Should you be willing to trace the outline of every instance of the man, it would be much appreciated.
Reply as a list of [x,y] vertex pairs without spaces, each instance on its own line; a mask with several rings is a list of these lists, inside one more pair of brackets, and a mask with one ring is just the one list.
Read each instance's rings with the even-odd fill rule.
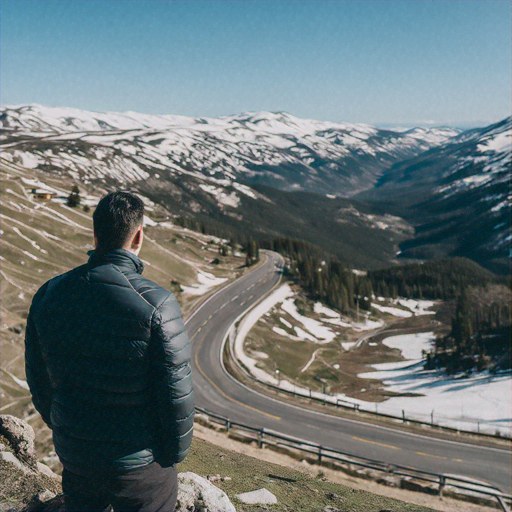
[[118,191],[101,198],[93,216],[95,248],[87,263],[46,282],[34,296],[27,320],[26,339],[26,374],[35,407],[52,430],[55,449],[64,467],[62,484],[67,509],[73,511],[110,510],[110,505],[117,511],[174,511],[177,495],[177,477],[175,464],[183,460],[188,452],[192,439],[194,404],[190,364],[190,346],[178,303],[173,294],[141,276],[144,266],[138,255],[142,245],[144,205],[140,198],[130,193]]

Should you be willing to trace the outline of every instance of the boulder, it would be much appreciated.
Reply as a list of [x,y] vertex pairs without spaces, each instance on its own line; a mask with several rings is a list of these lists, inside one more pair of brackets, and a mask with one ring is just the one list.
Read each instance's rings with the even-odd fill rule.
[[34,443],[35,435],[31,426],[24,421],[11,415],[0,415],[0,434],[4,436],[17,457],[19,459],[33,470],[36,470],[37,464],[37,458],[34,451]]
[[60,478],[56,475],[46,466],[38,462],[34,449],[34,431],[25,421],[10,415],[0,415],[0,457],[2,484],[0,490],[0,512],[13,512],[21,510],[27,507],[35,507],[39,510],[41,503],[52,501],[61,490]]
[[175,512],[236,512],[236,509],[224,492],[215,486],[206,479],[191,472],[178,473],[178,498]]

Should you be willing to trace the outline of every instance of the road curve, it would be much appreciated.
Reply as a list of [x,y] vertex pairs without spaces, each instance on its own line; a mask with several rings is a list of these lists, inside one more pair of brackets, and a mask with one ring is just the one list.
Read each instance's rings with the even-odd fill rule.
[[415,434],[304,409],[285,402],[285,398],[278,400],[264,396],[238,382],[232,377],[226,374],[220,362],[223,339],[233,322],[279,282],[281,274],[276,268],[282,264],[282,257],[269,251],[261,251],[263,264],[217,292],[199,307],[187,320],[187,327],[192,344],[193,379],[197,405],[233,420],[259,428],[267,428],[359,456],[433,472],[470,477],[497,486],[505,493],[512,493],[512,454],[511,450],[477,446]]

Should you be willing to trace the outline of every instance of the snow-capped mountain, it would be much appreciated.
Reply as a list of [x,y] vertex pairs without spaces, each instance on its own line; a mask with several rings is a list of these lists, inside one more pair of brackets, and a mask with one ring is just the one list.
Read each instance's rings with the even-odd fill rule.
[[[396,244],[401,241],[404,256],[425,258],[452,254],[472,257],[481,263],[507,261],[510,242],[510,189],[507,178],[510,167],[510,119],[485,128],[461,132],[448,128],[415,128],[401,131],[383,130],[368,125],[304,120],[284,112],[254,112],[216,118],[195,118],[172,115],[146,115],[133,112],[117,113],[97,113],[67,108],[51,108],[38,105],[21,105],[1,108],[2,158],[35,171],[70,176],[87,187],[104,190],[121,187],[135,190],[163,206],[175,216],[190,217],[217,227],[272,236],[288,236],[304,238],[353,263],[359,258],[362,266],[375,267],[394,260]],[[416,226],[416,235],[411,239],[409,222]]]
[[358,199],[372,202],[408,219],[417,226],[416,238],[401,244],[404,256],[430,257],[434,255],[462,255],[471,257],[482,263],[494,259],[497,267],[507,265],[511,246],[511,221],[512,200],[510,183],[511,173],[511,153],[512,117],[481,129],[475,129],[464,132],[441,145],[393,167],[381,177],[374,189],[359,195]]
[[346,197],[372,186],[385,168],[404,159],[418,154],[459,134],[451,128],[416,129],[405,132],[394,132],[360,124],[336,123],[302,119],[286,113],[256,112],[218,118],[194,118],[171,115],[146,115],[133,112],[119,113],[97,113],[69,108],[51,108],[38,105],[23,105],[2,108],[1,115],[4,151],[23,161],[24,165],[42,168],[63,168],[78,179],[89,180],[112,178],[129,184],[155,176],[165,180],[167,176],[182,173],[240,182],[265,184],[283,190],[300,190],[333,194]]

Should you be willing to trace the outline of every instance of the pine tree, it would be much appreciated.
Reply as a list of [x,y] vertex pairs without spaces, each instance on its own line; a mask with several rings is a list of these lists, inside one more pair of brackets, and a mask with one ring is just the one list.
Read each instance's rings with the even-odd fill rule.
[[79,189],[77,185],[74,185],[67,199],[67,206],[72,207],[77,207],[79,206],[81,202],[81,198]]
[[454,339],[456,347],[465,353],[469,347],[472,335],[471,308],[468,298],[467,291],[465,287],[458,298],[455,317],[452,323],[452,335]]

